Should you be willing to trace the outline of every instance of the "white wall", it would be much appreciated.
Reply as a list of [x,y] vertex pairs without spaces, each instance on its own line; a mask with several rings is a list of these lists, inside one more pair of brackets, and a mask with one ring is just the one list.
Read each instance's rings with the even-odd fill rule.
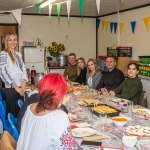
[[[99,36],[99,49],[98,54],[101,55],[105,55],[107,54],[106,47],[110,46],[114,43],[118,44],[120,39],[120,45],[123,46],[132,46],[133,48],[133,55],[132,59],[134,60],[138,60],[138,56],[149,55],[150,55],[150,30],[148,33],[146,30],[145,25],[143,19],[150,16],[150,6],[146,7],[134,10],[121,13],[120,14],[120,22],[125,22],[125,25],[123,31],[120,35],[120,37],[118,37],[119,35],[117,31],[117,34],[111,33],[109,28],[107,32],[106,31],[102,31],[102,27],[101,25],[98,32]],[[114,22],[118,20],[118,16],[116,15],[113,15],[109,16],[101,18],[99,19],[106,20],[112,22]],[[135,32],[136,33],[132,34],[130,22],[132,21],[137,21]]]
[[[23,44],[22,41],[34,41],[38,38],[42,41],[44,46],[47,46],[52,44],[50,43],[54,41],[63,43],[65,45],[66,49],[65,53],[68,54],[72,52],[76,53],[78,58],[79,57],[83,57],[87,60],[89,58],[96,58],[96,31],[95,27],[96,19],[94,18],[83,18],[85,19],[77,18],[74,17],[70,19],[69,25],[68,22],[67,17],[61,17],[60,19],[60,23],[58,23],[58,21],[57,17],[51,17],[51,21],[49,21],[49,17],[47,16],[34,16],[22,15],[22,24],[19,28],[19,42],[20,48]],[[0,23],[16,23],[16,21],[13,17],[12,15],[7,15],[3,14],[5,15],[0,15]]]
[[66,17],[61,17],[60,19],[60,23],[58,23],[58,21],[57,17],[51,17],[51,21],[50,22],[48,16],[29,16],[23,15],[22,18],[22,24],[20,28],[19,29],[19,34],[20,44],[21,46],[23,41],[34,41],[38,38],[40,38],[43,43],[44,47],[49,45],[54,41],[63,43],[65,45],[66,49],[65,53],[68,54],[72,52],[76,53],[78,58],[79,57],[85,57],[87,60],[89,57],[96,58],[96,36],[95,23],[96,19],[94,19],[88,18],[90,19],[84,18],[82,21],[81,18],[70,18],[70,21],[68,25],[68,21]]

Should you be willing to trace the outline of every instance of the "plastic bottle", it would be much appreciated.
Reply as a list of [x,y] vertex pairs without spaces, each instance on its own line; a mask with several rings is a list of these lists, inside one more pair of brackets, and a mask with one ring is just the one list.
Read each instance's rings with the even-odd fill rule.
[[35,85],[34,84],[34,78],[36,75],[36,71],[34,67],[35,66],[32,66],[31,75],[31,84]]
[[3,131],[3,124],[0,118],[0,139],[2,137]]

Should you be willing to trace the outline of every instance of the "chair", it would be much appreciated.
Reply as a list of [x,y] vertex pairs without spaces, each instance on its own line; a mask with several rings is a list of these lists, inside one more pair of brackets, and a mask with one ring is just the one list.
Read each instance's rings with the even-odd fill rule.
[[142,93],[139,100],[139,104],[144,107],[148,108],[147,97],[147,92],[146,91],[142,91]]
[[17,141],[19,136],[19,133],[16,127],[16,125],[17,119],[10,113],[8,113],[8,120],[12,128],[13,132],[13,135],[12,133],[13,138]]
[[2,102],[0,100],[0,117],[2,121],[4,130],[8,131],[11,135],[12,133],[12,129],[10,123],[9,123],[7,119],[6,121],[5,114],[6,116],[6,111]]
[[6,111],[6,103],[7,102],[3,101],[3,93],[0,92],[0,101],[3,103],[5,111]]
[[20,98],[18,101],[18,105],[20,109],[23,105],[23,102]]

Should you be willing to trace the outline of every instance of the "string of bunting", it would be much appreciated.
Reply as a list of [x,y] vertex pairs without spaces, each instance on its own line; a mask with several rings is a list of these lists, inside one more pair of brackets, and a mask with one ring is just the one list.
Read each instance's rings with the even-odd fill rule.
[[109,27],[110,27],[110,34],[111,32],[112,34],[113,30],[116,35],[118,29],[120,32],[121,34],[124,28],[126,23],[130,23],[131,27],[131,30],[134,35],[137,24],[137,21],[142,21],[140,20],[144,21],[144,22],[147,32],[150,30],[150,15],[149,17],[145,17],[145,18],[134,21],[128,22],[114,22],[98,19],[97,18],[96,26],[98,30],[100,26],[102,27],[102,31],[104,31],[104,28],[107,32]]

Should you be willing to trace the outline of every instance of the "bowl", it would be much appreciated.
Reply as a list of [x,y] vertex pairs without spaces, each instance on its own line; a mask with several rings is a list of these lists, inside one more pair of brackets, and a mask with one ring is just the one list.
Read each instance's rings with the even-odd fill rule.
[[127,118],[123,117],[114,117],[113,120],[114,124],[117,126],[121,127],[125,125],[126,125],[127,121]]
[[137,136],[124,136],[122,137],[122,141],[124,145],[124,146],[129,147],[131,148],[135,146],[137,142]]

